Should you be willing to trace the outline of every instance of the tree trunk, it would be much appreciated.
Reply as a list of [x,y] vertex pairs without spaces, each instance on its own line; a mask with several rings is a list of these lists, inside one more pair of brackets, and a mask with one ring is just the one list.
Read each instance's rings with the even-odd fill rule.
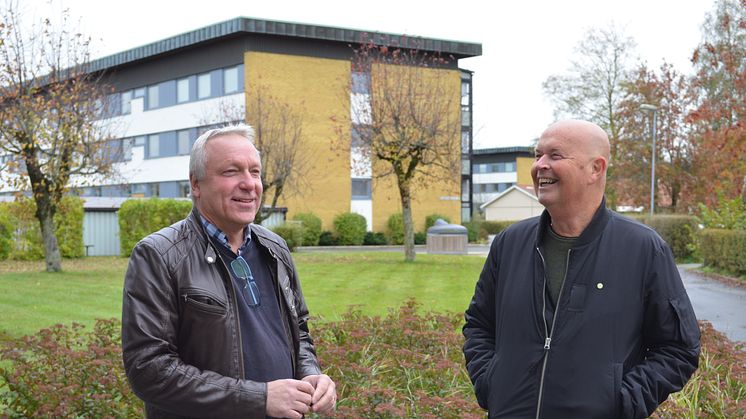
[[405,261],[412,262],[415,260],[414,237],[414,231],[412,219],[411,202],[411,194],[409,181],[399,181],[399,188],[402,207],[404,230],[404,243]]
[[55,228],[53,218],[55,214],[48,197],[40,197],[35,199],[37,207],[36,216],[40,223],[42,239],[44,244],[46,268],[46,272],[57,272],[61,271],[61,257],[55,232]]

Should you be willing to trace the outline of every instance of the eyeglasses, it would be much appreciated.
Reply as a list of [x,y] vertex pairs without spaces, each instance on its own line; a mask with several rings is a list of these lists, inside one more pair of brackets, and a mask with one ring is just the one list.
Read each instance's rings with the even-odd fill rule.
[[243,288],[244,297],[249,306],[256,307],[260,305],[260,296],[258,286],[253,277],[250,267],[244,258],[240,255],[230,263],[231,270],[235,276],[246,281],[246,282]]

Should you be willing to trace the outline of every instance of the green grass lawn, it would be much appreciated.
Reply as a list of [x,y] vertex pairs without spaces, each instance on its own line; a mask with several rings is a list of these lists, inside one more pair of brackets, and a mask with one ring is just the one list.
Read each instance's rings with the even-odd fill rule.
[[[304,294],[311,313],[320,320],[337,320],[352,304],[368,315],[383,315],[391,308],[398,308],[406,299],[415,298],[424,310],[462,312],[467,306],[485,258],[481,256],[419,255],[414,263],[404,263],[402,252],[309,252],[293,254],[301,278]],[[43,273],[43,262],[26,262],[0,261],[0,335],[0,340],[33,333],[42,328],[58,323],[68,324],[78,322],[90,326],[96,318],[121,317],[121,292],[127,259],[114,257],[90,257],[77,260],[64,260],[62,273]]]

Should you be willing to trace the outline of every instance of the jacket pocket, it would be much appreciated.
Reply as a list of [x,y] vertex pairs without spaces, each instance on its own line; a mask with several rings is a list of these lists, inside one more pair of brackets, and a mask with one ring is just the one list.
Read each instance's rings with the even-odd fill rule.
[[677,318],[677,330],[679,337],[682,341],[690,346],[695,346],[700,338],[700,334],[698,325],[693,311],[688,304],[682,304],[679,299],[671,299],[670,303]]
[[187,288],[181,290],[181,298],[187,307],[194,309],[194,310],[208,314],[221,316],[227,314],[227,303],[216,296],[202,289],[191,288]]

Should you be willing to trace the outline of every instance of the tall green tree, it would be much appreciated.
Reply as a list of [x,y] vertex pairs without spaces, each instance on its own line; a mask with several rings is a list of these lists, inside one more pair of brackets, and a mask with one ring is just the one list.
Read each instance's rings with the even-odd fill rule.
[[44,245],[46,267],[48,271],[61,271],[61,257],[55,232],[54,220],[61,198],[73,178],[89,175],[108,175],[114,171],[113,162],[122,150],[113,143],[107,143],[107,126],[99,119],[107,114],[109,102],[105,99],[109,91],[100,81],[100,75],[88,72],[89,52],[89,39],[74,31],[68,11],[64,11],[58,20],[47,18],[30,26],[26,24],[16,2],[11,0],[1,6],[0,49],[0,155],[0,181],[19,191],[30,190],[36,203],[36,217],[39,221]]
[[[612,24],[607,27],[589,29],[577,46],[566,73],[550,76],[543,84],[544,92],[554,104],[556,119],[569,117],[591,121],[603,128],[610,136],[612,157],[609,169],[609,178],[612,180],[619,176],[615,165],[618,154],[617,145],[625,127],[620,121],[620,107],[625,95],[625,85],[629,80],[637,60],[635,51],[636,45],[635,41],[616,26]],[[617,201],[616,191],[613,187],[614,182],[610,182],[607,194],[610,205],[615,206]]]

